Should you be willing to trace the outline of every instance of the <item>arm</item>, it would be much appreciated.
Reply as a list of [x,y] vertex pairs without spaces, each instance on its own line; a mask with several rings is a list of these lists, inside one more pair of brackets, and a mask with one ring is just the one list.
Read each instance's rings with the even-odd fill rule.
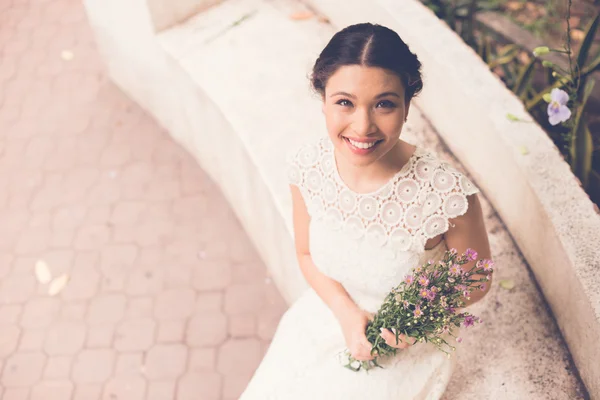
[[[448,249],[455,248],[459,255],[465,252],[468,247],[478,252],[478,259],[491,259],[491,253],[487,233],[485,226],[480,202],[477,194],[468,195],[468,208],[465,214],[452,220],[450,229],[445,234],[445,238]],[[486,282],[486,289],[473,291],[469,299],[463,298],[465,303],[465,307],[475,303],[483,298],[489,292],[492,282],[490,275],[490,280]],[[461,266],[466,272],[475,266],[476,261],[472,261]],[[473,275],[473,279],[478,279],[485,278],[485,275]]]
[[310,218],[307,211],[304,200],[298,187],[294,185],[290,185],[293,207],[293,219],[295,242],[296,253],[300,268],[303,275],[309,284],[323,301],[332,311],[339,321],[348,309],[358,309],[358,307],[354,302],[340,283],[330,278],[319,271],[314,264],[309,249],[309,222]]

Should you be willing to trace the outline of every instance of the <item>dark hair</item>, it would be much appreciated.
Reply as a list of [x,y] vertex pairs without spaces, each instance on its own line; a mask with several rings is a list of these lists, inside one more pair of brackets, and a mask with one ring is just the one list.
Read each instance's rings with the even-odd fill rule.
[[379,67],[392,71],[400,77],[405,89],[405,100],[409,101],[421,91],[423,87],[420,69],[421,64],[416,55],[410,51],[407,45],[396,32],[386,27],[377,24],[367,23],[362,23],[349,26],[336,33],[322,51],[315,63],[310,79],[313,89],[320,95],[324,96],[327,80],[343,65],[358,65],[370,67]]

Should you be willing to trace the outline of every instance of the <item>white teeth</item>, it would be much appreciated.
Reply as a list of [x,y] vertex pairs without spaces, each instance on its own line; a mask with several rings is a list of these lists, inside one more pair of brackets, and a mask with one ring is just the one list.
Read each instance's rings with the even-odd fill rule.
[[354,146],[361,149],[368,149],[372,147],[377,143],[375,142],[365,143],[361,142],[357,142],[352,140],[348,138],[348,141]]

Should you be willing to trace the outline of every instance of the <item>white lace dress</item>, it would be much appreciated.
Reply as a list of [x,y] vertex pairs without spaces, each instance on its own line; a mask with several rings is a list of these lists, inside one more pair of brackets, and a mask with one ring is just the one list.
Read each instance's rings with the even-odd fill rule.
[[[468,205],[467,195],[480,192],[469,179],[451,166],[419,147],[404,168],[375,193],[359,194],[349,189],[340,178],[335,165],[332,142],[325,136],[316,142],[304,145],[290,158],[289,181],[300,188],[310,216],[309,243],[312,259],[319,270],[341,283],[356,303],[367,311],[376,312],[390,289],[400,283],[411,268],[430,259],[438,260],[447,249],[444,239],[433,249],[425,250],[425,241],[447,231],[449,220],[465,213]],[[433,400],[441,397],[452,374],[455,357],[448,359],[444,353],[427,343],[418,343],[381,362],[384,369],[354,372],[342,366],[339,355],[346,347],[341,329],[333,314],[313,289],[309,287],[282,316],[269,348],[240,400],[378,399],[422,399]]]

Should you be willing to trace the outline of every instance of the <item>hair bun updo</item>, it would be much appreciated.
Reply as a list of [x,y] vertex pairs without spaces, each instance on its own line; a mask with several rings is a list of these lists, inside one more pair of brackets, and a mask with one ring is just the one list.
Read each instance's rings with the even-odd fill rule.
[[421,72],[421,64],[417,57],[395,31],[381,25],[369,23],[361,23],[346,27],[335,34],[319,55],[314,65],[310,79],[312,87],[321,96],[325,96],[325,87],[328,80],[341,66],[350,65],[359,65],[369,67],[377,67],[389,70],[397,74],[403,83],[405,91],[405,101],[409,101],[419,93],[423,87]]

